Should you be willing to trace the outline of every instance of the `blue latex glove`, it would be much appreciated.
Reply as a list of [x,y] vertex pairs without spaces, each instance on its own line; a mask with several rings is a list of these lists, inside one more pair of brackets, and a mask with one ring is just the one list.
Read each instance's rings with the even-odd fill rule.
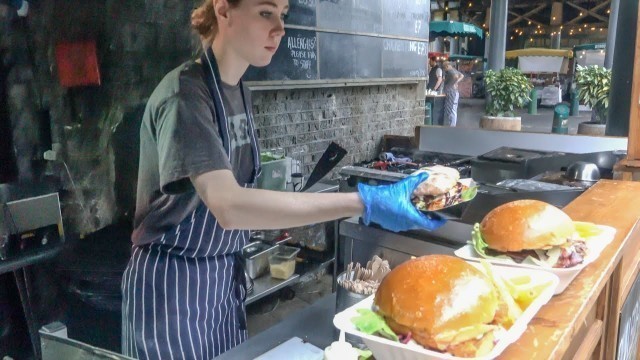
[[364,212],[362,217],[365,224],[376,223],[388,230],[396,232],[414,229],[434,230],[445,224],[446,220],[436,216],[430,217],[417,210],[411,201],[411,197],[413,192],[419,184],[427,179],[429,175],[426,171],[417,174],[409,176],[399,182],[389,185],[372,186],[361,183],[358,186],[359,194],[364,205]]

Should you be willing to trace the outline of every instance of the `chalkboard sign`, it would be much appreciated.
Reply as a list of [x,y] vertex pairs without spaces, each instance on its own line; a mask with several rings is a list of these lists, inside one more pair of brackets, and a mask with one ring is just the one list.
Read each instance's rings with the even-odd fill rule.
[[284,36],[279,47],[270,64],[263,68],[250,68],[244,78],[250,81],[324,80],[345,79],[408,78],[425,78],[427,63],[430,1],[423,0],[290,0],[290,9]]
[[247,81],[268,80],[314,80],[318,79],[318,59],[317,34],[313,31],[293,29],[288,29],[271,61],[268,66],[260,68],[250,67],[244,77]]
[[382,33],[383,29],[381,0],[319,0],[317,7],[317,28],[330,29],[344,31],[375,33]]
[[428,55],[428,44],[424,42],[383,38],[383,77],[426,77],[426,59]]
[[382,67],[381,38],[362,36],[354,36],[347,34],[323,33],[319,33],[319,40],[320,58],[324,60],[320,62],[320,72],[322,79],[377,78],[382,78]]
[[430,4],[430,0],[395,0],[391,1],[383,1],[383,8],[384,34],[419,38],[424,39],[428,39],[429,29],[430,13],[429,8]]
[[290,9],[289,7],[288,17],[285,23],[292,25],[297,25],[315,27],[316,25],[316,0],[291,0],[289,3]]

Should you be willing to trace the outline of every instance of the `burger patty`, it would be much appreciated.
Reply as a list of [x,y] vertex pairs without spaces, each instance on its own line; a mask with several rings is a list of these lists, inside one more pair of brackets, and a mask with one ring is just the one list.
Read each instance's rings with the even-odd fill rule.
[[422,197],[422,202],[423,200],[427,207],[426,211],[434,211],[457,204],[461,201],[462,192],[468,187],[459,182],[457,182],[455,186],[447,192],[438,196],[426,195]]
[[[557,262],[553,267],[556,268],[567,268],[582,264],[587,253],[587,248],[586,243],[582,240],[569,240],[570,246],[561,248],[561,255]],[[518,252],[501,252],[490,249],[485,249],[487,255],[494,256],[506,255],[512,259],[517,263],[522,263],[526,258],[530,256],[536,259],[540,260],[540,258],[535,250],[525,250]]]

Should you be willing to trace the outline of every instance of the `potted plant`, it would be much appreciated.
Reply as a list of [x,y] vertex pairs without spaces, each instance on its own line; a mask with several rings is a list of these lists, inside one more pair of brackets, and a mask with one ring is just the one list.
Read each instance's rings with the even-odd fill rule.
[[530,94],[532,86],[527,77],[518,69],[508,67],[496,72],[492,70],[488,70],[485,75],[485,88],[488,98],[486,106],[486,115],[481,118],[480,127],[485,128],[504,130],[512,130],[519,131],[521,128],[521,118],[515,115],[515,110],[524,107],[530,99]]
[[611,70],[597,65],[587,66],[585,67],[578,65],[576,71],[575,78],[575,82],[578,92],[578,99],[589,106],[590,106],[593,112],[592,121],[586,122],[579,124],[578,133],[582,134],[599,135],[604,135],[607,119],[607,115],[609,103],[609,96],[611,81]]

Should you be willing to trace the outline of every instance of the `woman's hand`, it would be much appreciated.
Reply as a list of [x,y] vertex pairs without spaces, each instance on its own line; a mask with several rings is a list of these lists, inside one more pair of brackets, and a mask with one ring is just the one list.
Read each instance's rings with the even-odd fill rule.
[[365,224],[376,223],[380,225],[384,228],[395,232],[416,229],[436,230],[447,221],[438,217],[431,218],[417,210],[411,200],[412,193],[418,185],[427,179],[429,175],[426,171],[417,174],[409,176],[399,182],[389,185],[372,186],[364,184],[358,184],[359,194],[364,205],[364,211],[362,217]]

